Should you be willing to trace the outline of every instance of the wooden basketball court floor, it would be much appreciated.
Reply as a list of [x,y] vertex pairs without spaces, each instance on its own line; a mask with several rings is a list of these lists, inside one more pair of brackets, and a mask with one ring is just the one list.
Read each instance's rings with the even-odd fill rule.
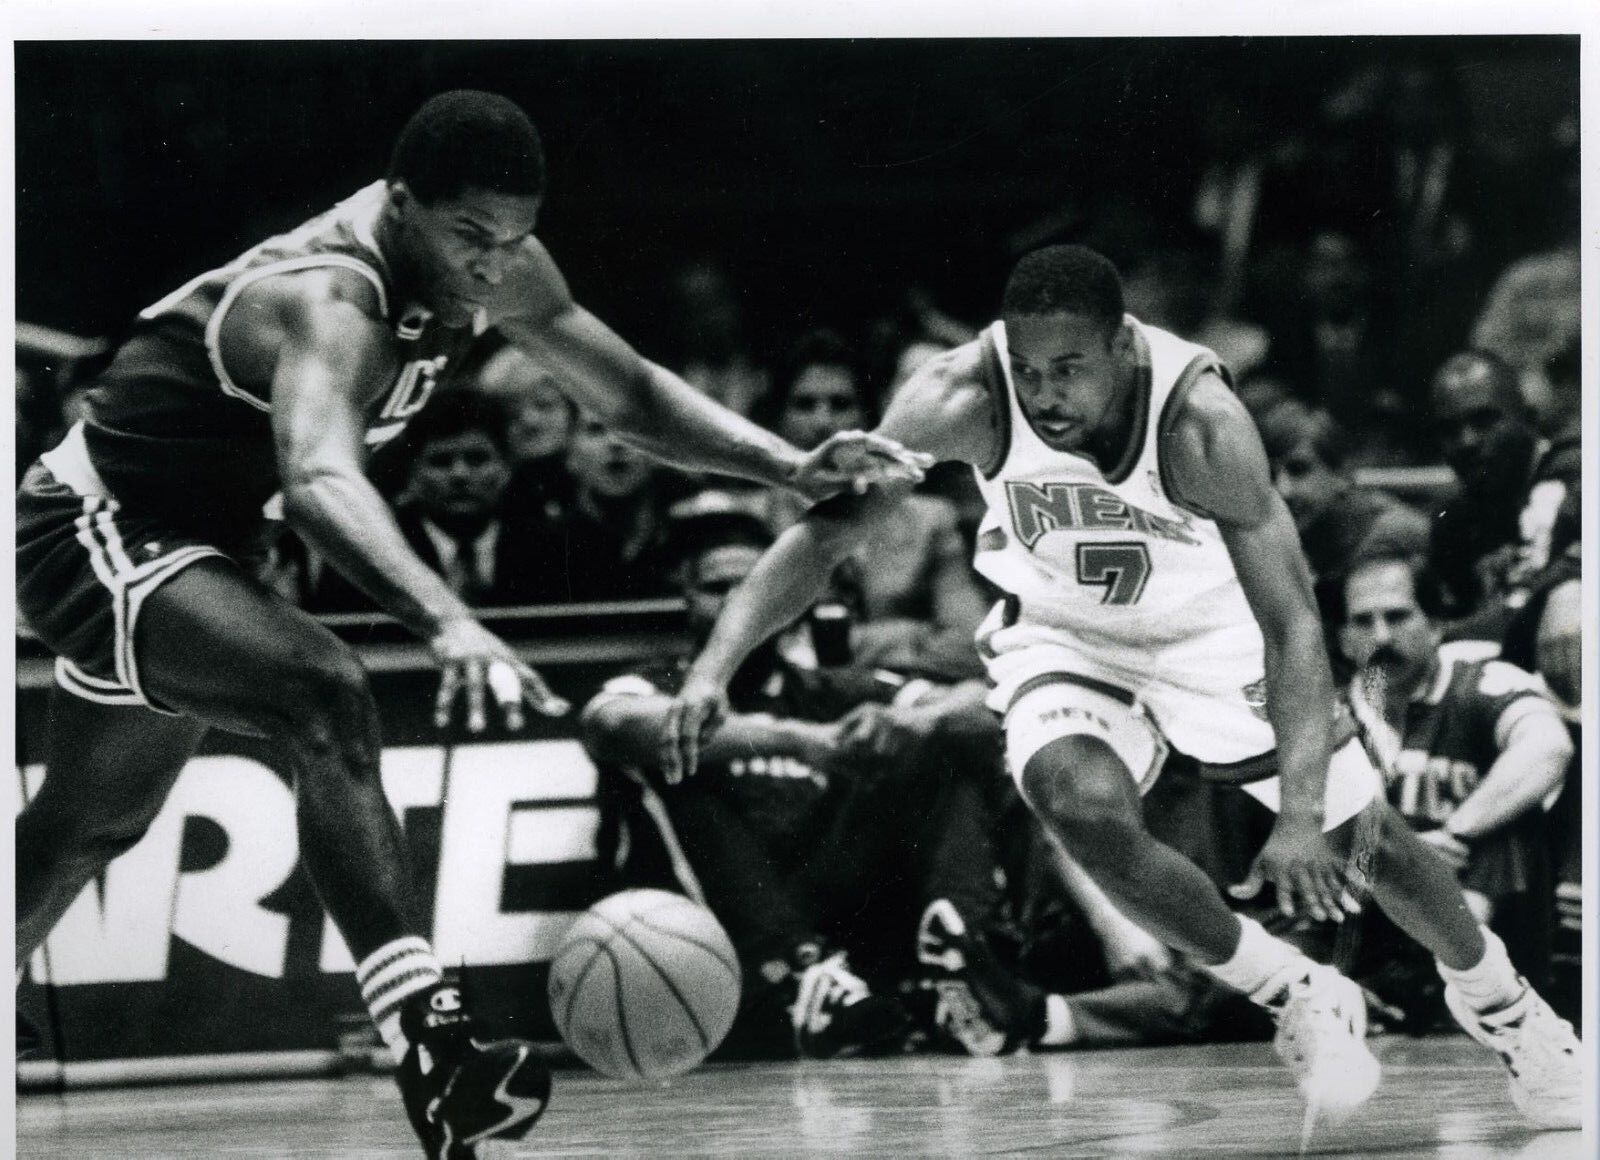
[[[557,1070],[553,1105],[517,1155],[561,1157],[814,1156],[1269,1157],[1300,1153],[1302,1113],[1288,1076],[1263,1044],[1020,1055],[994,1059],[923,1055],[883,1060],[710,1065],[661,1087],[634,1088],[576,1069]],[[363,1077],[86,1091],[18,1097],[18,1156],[78,1160],[180,1157],[365,1159],[420,1157],[409,1135],[395,1089],[386,1077]],[[1341,1125],[1318,1125],[1306,1155],[1564,1160],[1597,1155],[1592,1135],[1540,1132],[1526,1126],[1510,1103],[1499,1063],[1462,1036],[1421,1040],[1386,1038],[1373,1041],[1386,1069],[1383,1088],[1357,1116]]]

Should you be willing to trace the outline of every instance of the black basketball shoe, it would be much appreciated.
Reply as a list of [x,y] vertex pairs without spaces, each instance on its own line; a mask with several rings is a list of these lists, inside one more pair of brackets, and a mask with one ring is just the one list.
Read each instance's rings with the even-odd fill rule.
[[974,1056],[992,1056],[1010,1052],[1038,1038],[1045,1029],[1045,994],[1041,989],[1016,977],[997,961],[980,932],[970,932],[953,903],[939,898],[926,907],[917,931],[917,956],[926,973],[926,982],[937,994],[933,1019],[938,1037]]
[[791,1010],[797,1052],[803,1057],[817,1059],[893,1053],[902,1050],[913,1021],[898,999],[873,994],[865,981],[850,971],[844,952],[838,952],[807,967],[798,977],[798,996]]
[[516,1144],[527,1134],[547,1106],[551,1089],[551,1075],[526,1041],[511,1039],[481,1042],[472,1021],[463,1008],[457,988],[446,983],[409,1000],[401,1011],[401,1028],[410,1046],[396,1074],[407,1113],[429,1160],[497,1160],[514,1156]]

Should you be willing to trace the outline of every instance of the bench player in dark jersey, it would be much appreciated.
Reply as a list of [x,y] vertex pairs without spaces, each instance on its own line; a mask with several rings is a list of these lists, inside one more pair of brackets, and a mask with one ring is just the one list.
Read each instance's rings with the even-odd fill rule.
[[280,494],[285,517],[340,570],[427,643],[444,671],[436,707],[442,724],[464,699],[468,728],[483,729],[490,697],[517,729],[524,701],[549,714],[567,706],[414,555],[363,470],[367,448],[395,434],[457,365],[473,337],[491,324],[553,372],[579,402],[644,449],[674,463],[786,485],[813,497],[888,476],[920,476],[917,460],[878,437],[853,432],[805,456],[646,361],[571,299],[559,270],[532,233],[546,181],[539,137],[524,113],[505,98],[463,90],[430,99],[399,135],[388,175],[321,216],[192,281],[145,311],[88,397],[88,417],[27,473],[18,495],[18,597],[24,618],[59,657],[46,782],[17,824],[17,956],[23,964],[88,880],[142,836],[208,726],[272,738],[293,762],[301,857],[356,961],[364,1000],[397,1059],[404,1103],[429,1157],[479,1157],[522,1137],[545,1107],[550,1077],[522,1042],[480,1043],[419,926],[398,824],[381,791],[379,719],[356,656],[326,629],[267,590],[254,576],[267,504]]

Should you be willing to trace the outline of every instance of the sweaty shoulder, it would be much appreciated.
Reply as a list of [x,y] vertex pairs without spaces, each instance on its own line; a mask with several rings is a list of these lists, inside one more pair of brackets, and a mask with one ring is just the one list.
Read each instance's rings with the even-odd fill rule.
[[932,454],[938,461],[964,462],[982,469],[990,468],[1004,451],[1001,441],[1004,415],[998,411],[994,392],[987,381],[981,339],[976,339],[926,361],[896,392],[878,430],[912,449]]
[[271,381],[281,352],[287,342],[340,341],[355,346],[383,343],[388,332],[378,291],[369,279],[357,271],[337,266],[326,266],[269,275],[255,280],[241,293],[223,319],[218,334],[219,352],[230,375],[237,384],[263,390]]
[[1209,373],[1202,375],[1165,418],[1160,433],[1163,477],[1172,499],[1202,516],[1222,522],[1252,526],[1268,516],[1273,495],[1269,463],[1253,421],[1235,394],[1219,376]]

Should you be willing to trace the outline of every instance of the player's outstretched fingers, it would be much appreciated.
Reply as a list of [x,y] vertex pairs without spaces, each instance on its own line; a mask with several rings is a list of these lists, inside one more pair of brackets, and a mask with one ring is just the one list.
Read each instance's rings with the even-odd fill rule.
[[530,666],[519,661],[515,663],[515,671],[520,679],[522,698],[538,712],[547,716],[562,716],[570,712],[572,707],[570,702],[556,694],[540,674]]
[[681,780],[682,770],[679,739],[684,708],[682,701],[673,700],[669,706],[661,729],[658,758],[667,784],[676,784]]
[[920,481],[925,471],[933,465],[935,459],[928,453],[912,451],[894,440],[872,432],[863,432],[864,446],[882,455],[903,470],[888,470],[885,475],[892,478],[907,478],[914,482]]
[[1265,884],[1265,876],[1258,863],[1252,865],[1246,877],[1242,882],[1228,886],[1227,890],[1230,896],[1236,900],[1245,901],[1253,899],[1258,895]]
[[436,697],[435,710],[435,726],[443,730],[449,726],[453,705],[460,690],[462,675],[459,664],[452,662],[447,662],[444,667]]
[[482,733],[487,726],[486,695],[486,664],[481,658],[469,658],[465,664],[465,681],[467,705],[467,727],[470,733]]
[[525,718],[522,707],[523,683],[512,663],[500,659],[490,662],[487,672],[487,681],[490,692],[500,709],[506,728],[511,731],[519,731],[525,726]]

